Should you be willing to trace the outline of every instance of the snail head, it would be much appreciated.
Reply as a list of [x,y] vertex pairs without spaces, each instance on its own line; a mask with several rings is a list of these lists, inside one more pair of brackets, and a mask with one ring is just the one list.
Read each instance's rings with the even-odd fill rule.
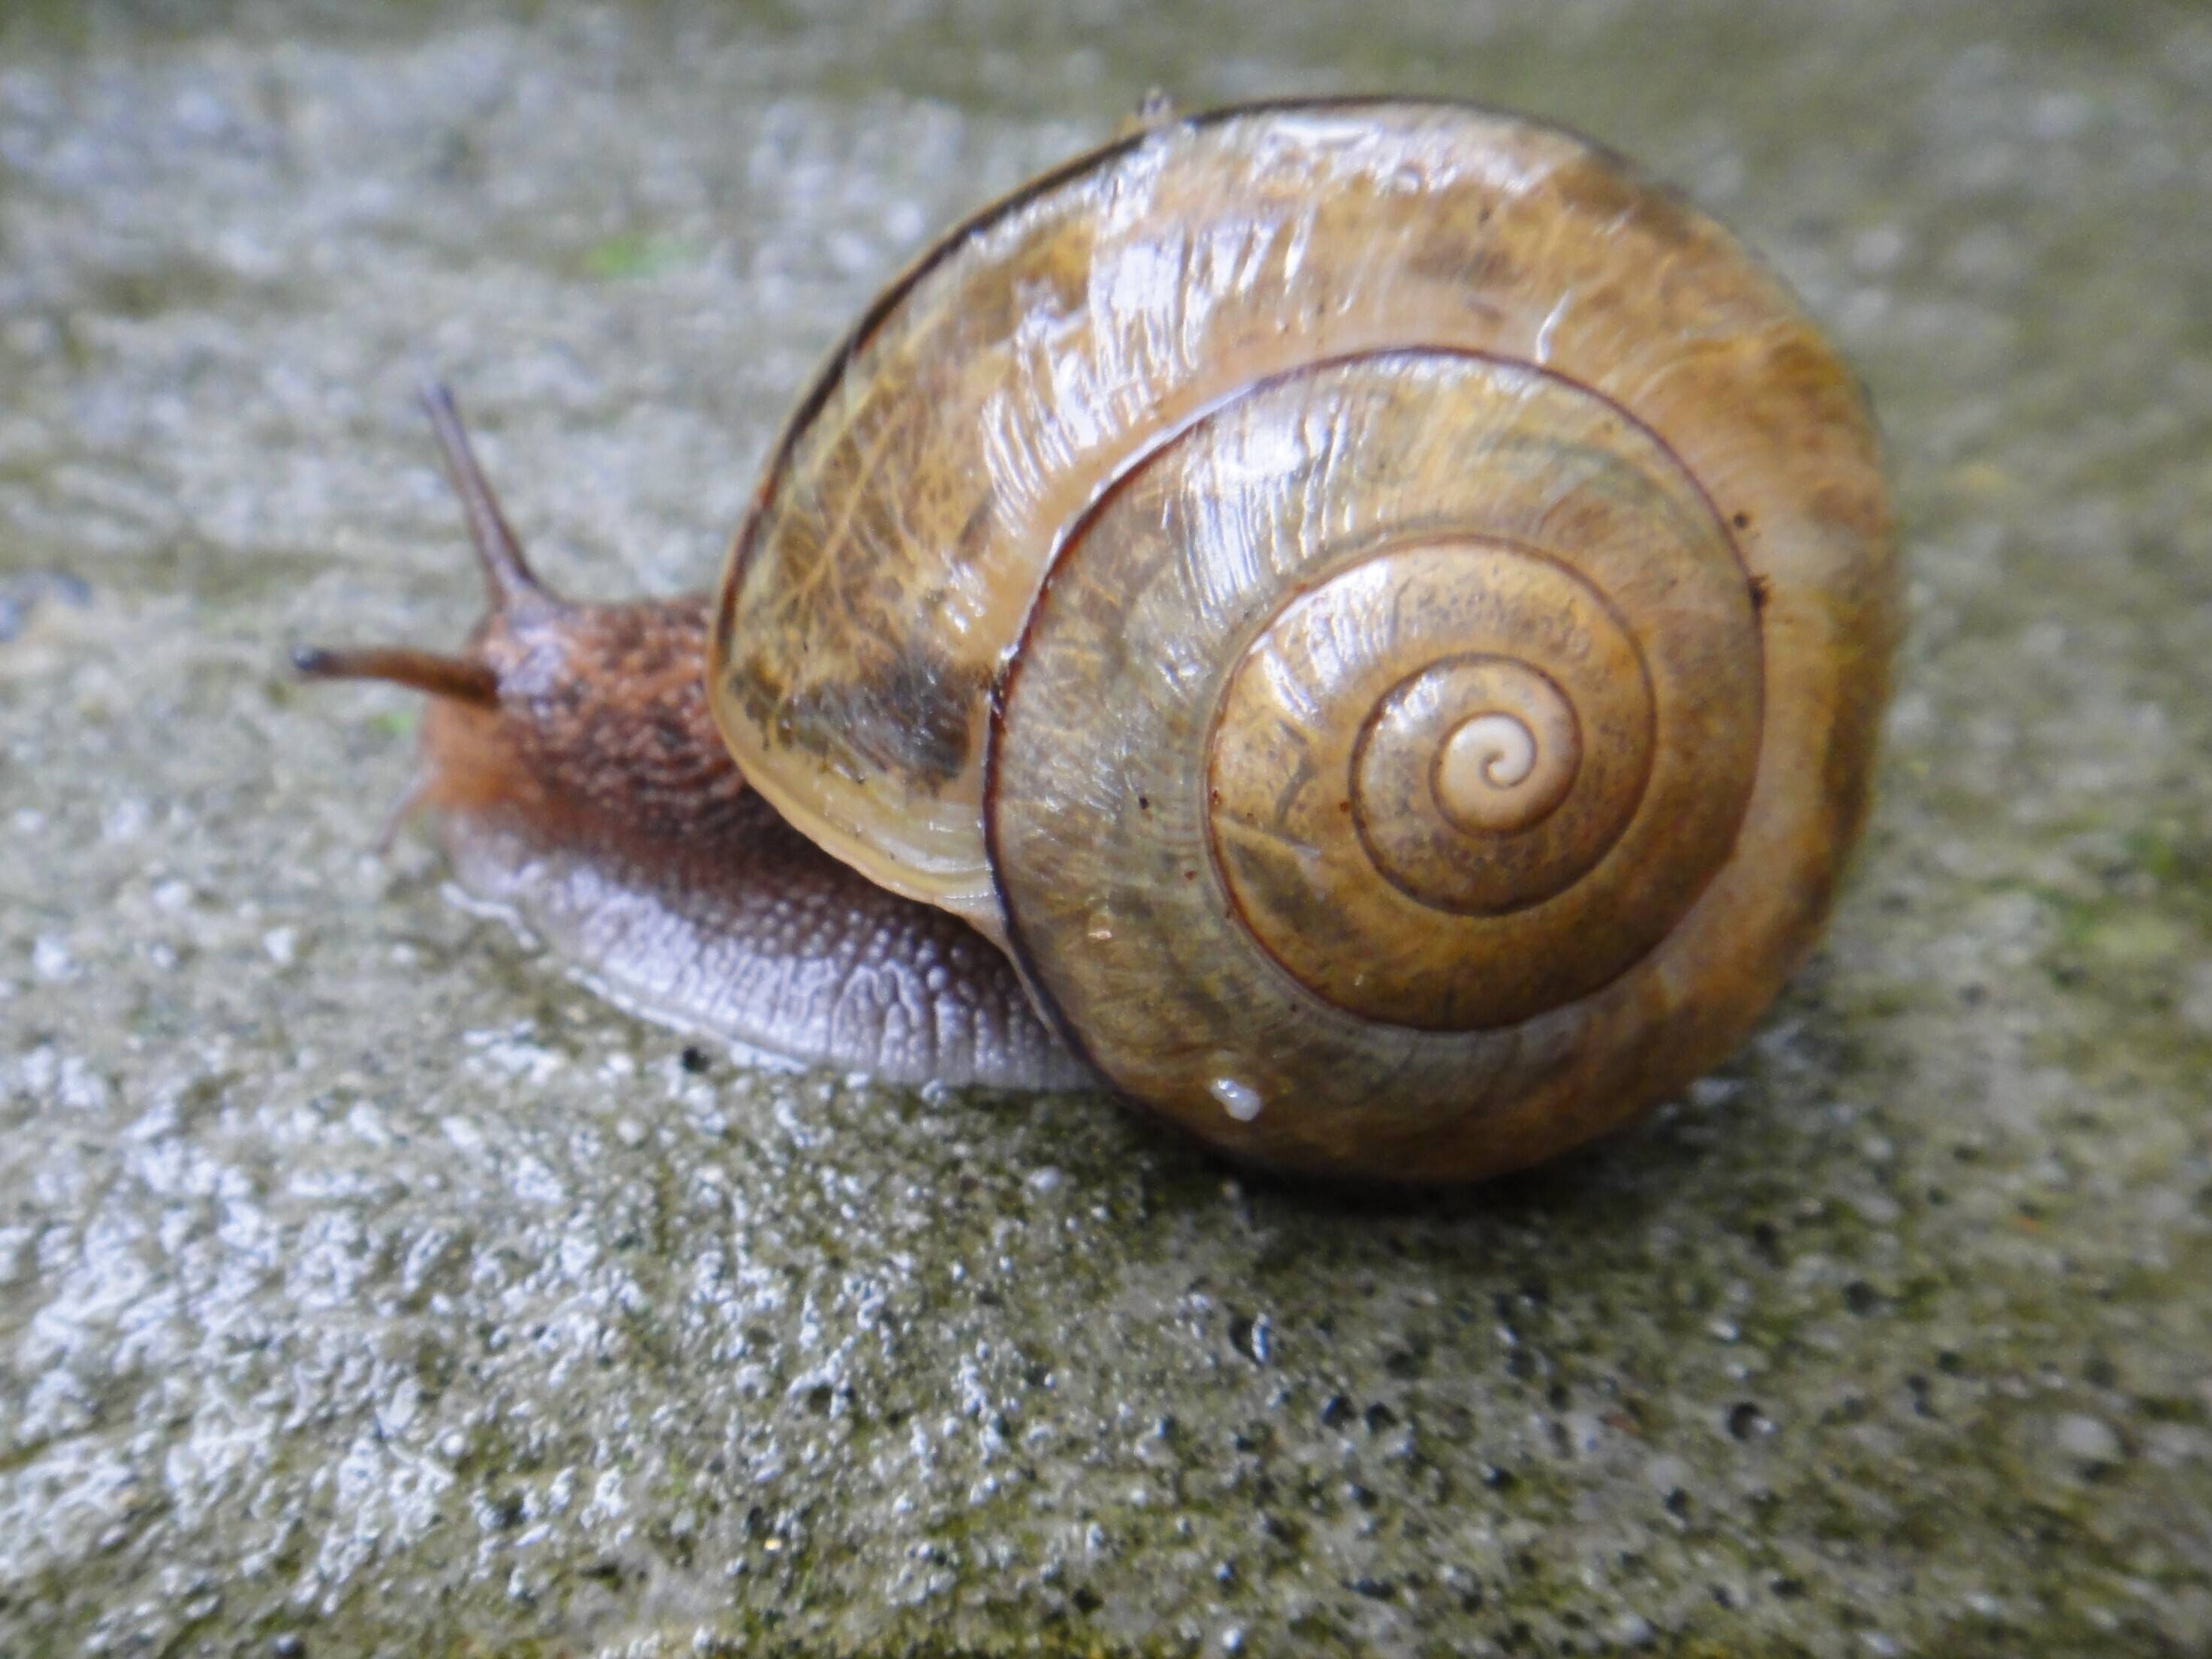
[[294,669],[310,679],[376,679],[418,690],[431,699],[422,728],[422,763],[386,821],[386,840],[418,808],[482,810],[506,805],[542,819],[548,813],[593,820],[603,836],[665,840],[713,830],[745,793],[744,783],[715,732],[699,675],[708,619],[700,598],[588,605],[562,599],[534,574],[478,461],[450,390],[433,380],[421,392],[486,586],[487,607],[459,653],[443,653],[408,646],[301,647],[292,653]]

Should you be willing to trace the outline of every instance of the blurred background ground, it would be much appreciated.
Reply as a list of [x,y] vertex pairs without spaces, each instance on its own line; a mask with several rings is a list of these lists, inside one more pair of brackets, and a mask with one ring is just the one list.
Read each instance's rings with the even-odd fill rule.
[[[2200,6],[1820,0],[1820,3],[976,4],[172,4],[9,7],[0,25],[0,1649],[10,1653],[884,1651],[2188,1655],[2212,1650],[2212,20]],[[1155,84],[1189,103],[1311,88],[1437,91],[1530,109],[1634,153],[1769,252],[1864,371],[1891,441],[1911,564],[1912,627],[1871,836],[1827,945],[1744,1055],[1640,1128],[1554,1170],[1456,1198],[1382,1204],[1241,1178],[1097,1100],[931,1095],[750,1071],[605,1009],[524,943],[449,906],[425,847],[374,855],[376,818],[407,771],[413,711],[373,690],[301,691],[280,666],[295,640],[458,639],[476,587],[410,391],[425,362],[459,385],[519,526],[556,585],[599,596],[706,582],[780,417],[817,354],[932,229],[1114,125]]]

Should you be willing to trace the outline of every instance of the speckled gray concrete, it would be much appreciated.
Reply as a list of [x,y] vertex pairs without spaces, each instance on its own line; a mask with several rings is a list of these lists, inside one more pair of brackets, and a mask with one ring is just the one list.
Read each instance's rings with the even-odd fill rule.
[[[2212,1650],[2212,25],[2201,9],[1826,0],[1777,7],[1430,4],[1084,13],[1085,46],[1021,0],[954,13],[797,1],[752,23],[718,9],[323,11],[137,7],[89,25],[51,5],[0,30],[0,1642],[6,1653],[896,1651],[2182,1655]],[[1746,1055],[1642,1128],[1553,1171],[1457,1199],[1382,1204],[1243,1182],[1095,1098],[940,1097],[744,1069],[602,1007],[526,945],[448,905],[426,848],[373,854],[376,817],[407,770],[411,714],[395,696],[295,688],[279,665],[295,639],[455,639],[477,596],[409,389],[425,356],[459,384],[520,525],[557,583],[599,595],[706,580],[787,399],[837,327],[934,225],[1111,125],[1156,81],[1190,99],[1345,83],[1449,90],[1547,112],[1646,158],[1772,252],[1866,371],[1888,425],[1910,538],[1914,623],[1877,822],[1830,944]]]

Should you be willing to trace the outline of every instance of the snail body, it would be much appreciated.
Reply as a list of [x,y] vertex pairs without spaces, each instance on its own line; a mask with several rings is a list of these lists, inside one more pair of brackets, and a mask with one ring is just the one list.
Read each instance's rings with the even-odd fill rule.
[[[1591,1137],[1686,1083],[1742,1040],[1815,938],[1863,817],[1898,617],[1888,515],[1870,423],[1849,374],[1783,291],[1713,223],[1570,135],[1455,105],[1358,100],[1249,106],[1151,125],[1036,181],[944,237],[878,299],[807,393],[776,450],[712,604],[663,606],[653,648],[569,646],[605,619],[542,593],[495,607],[464,665],[512,658],[425,726],[433,801],[465,882],[514,905],[602,975],[677,1018],[771,1048],[901,1074],[1048,1086],[1099,1079],[1234,1154],[1291,1169],[1393,1179],[1460,1181],[1528,1164]],[[763,919],[815,902],[873,954],[828,968]],[[480,527],[498,519],[448,413],[447,447]],[[701,1013],[738,981],[776,989],[744,1020]],[[533,607],[561,648],[511,641]],[[789,994],[813,962],[822,997]]]

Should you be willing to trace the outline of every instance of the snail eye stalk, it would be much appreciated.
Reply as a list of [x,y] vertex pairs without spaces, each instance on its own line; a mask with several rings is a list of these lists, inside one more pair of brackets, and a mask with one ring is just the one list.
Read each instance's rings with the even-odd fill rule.
[[479,465],[450,389],[434,379],[424,380],[418,395],[432,425],[447,477],[464,508],[471,542],[485,579],[490,607],[497,611],[526,599],[550,599],[554,597],[529,567],[517,538],[505,519],[495,494]]

